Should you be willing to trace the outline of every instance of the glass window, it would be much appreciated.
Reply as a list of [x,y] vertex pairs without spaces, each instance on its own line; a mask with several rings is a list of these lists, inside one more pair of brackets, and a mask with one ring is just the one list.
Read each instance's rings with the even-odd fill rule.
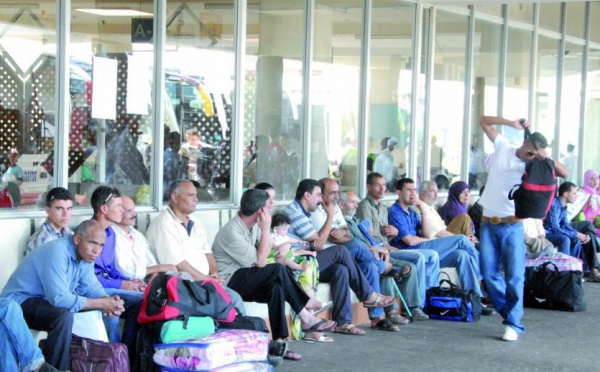
[[557,32],[560,32],[561,12],[561,3],[540,3],[540,14],[539,19],[540,27]]
[[[56,107],[55,96],[55,57],[57,48],[55,35],[56,15],[55,0],[47,0],[34,3],[21,3],[1,1],[0,30],[0,180],[0,189],[6,189],[13,200],[2,198],[2,207],[36,208],[38,196],[49,189],[52,181],[53,150],[55,129],[54,115]],[[72,79],[72,91],[82,88]]]
[[[412,80],[411,58],[413,51],[412,44],[413,36],[414,4],[400,4],[396,1],[376,0],[373,4],[370,67],[370,85],[368,129],[369,146],[367,151],[369,155],[367,167],[370,171],[374,170],[383,174],[387,182],[388,192],[395,193],[395,181],[407,175],[407,150],[409,145],[411,114]],[[345,172],[350,167],[345,164],[348,160],[343,157],[341,164],[344,170],[342,181],[342,185],[355,187],[356,180],[356,171],[349,177]],[[353,145],[346,153],[357,152]],[[355,138],[348,138],[349,142]],[[353,164],[355,170],[356,159]]]
[[583,47],[575,45],[567,42],[563,64],[563,74],[561,92],[561,104],[559,149],[561,162],[569,169],[570,173],[566,180],[579,184],[580,179],[577,164],[577,154],[579,150],[578,146],[579,140],[580,118],[582,79]]
[[485,154],[493,151],[492,143],[486,140],[479,124],[479,117],[483,115],[494,116],[498,113],[498,79],[502,32],[501,25],[477,20],[475,26],[473,67],[472,104],[472,114],[470,133],[470,153],[468,169],[468,183],[471,190],[476,190],[484,186],[487,179],[487,169],[485,163]]
[[534,4],[532,3],[508,3],[509,19],[514,20],[530,24],[534,23],[533,22]]
[[583,151],[579,151],[583,156],[583,166],[582,173],[589,169],[593,169],[600,170],[600,151],[598,151],[600,134],[600,106],[600,64],[597,62],[600,61],[600,49],[589,49],[589,60],[586,81],[585,122],[585,135],[583,139]]
[[[430,137],[422,141],[429,141],[430,157],[430,171],[426,179],[436,181],[440,190],[447,190],[452,183],[460,179],[462,145],[462,131],[464,119],[465,69],[467,36],[467,17],[440,11],[438,11],[436,19],[436,27],[433,80],[431,85],[429,119]],[[424,163],[419,160],[419,164]]]
[[479,4],[479,3],[475,4],[475,11],[480,12],[499,17],[503,16],[502,15],[502,4],[500,3],[493,3],[489,2],[491,3],[483,3]]
[[277,199],[293,199],[301,175],[302,129],[304,125],[303,114],[303,92],[304,18],[304,0],[287,0],[283,1],[263,0],[248,9],[248,19],[246,32],[247,42],[247,57],[244,71],[246,84],[244,132],[246,149],[244,160],[244,187],[249,187],[261,182],[271,183],[277,192]]
[[[506,74],[502,108],[501,115],[506,118],[514,119],[527,117],[529,110],[528,104],[529,100],[529,84],[531,73],[531,64],[532,32],[510,28],[508,35],[508,40],[506,60]],[[516,144],[521,144],[523,140],[523,132],[506,126],[501,126],[500,129],[507,138],[512,142]],[[538,120],[533,120],[534,129],[536,129]],[[556,68],[553,73],[556,75]]]
[[586,17],[585,11],[586,11],[586,2],[567,2],[567,21],[566,25],[567,29],[567,34],[573,36],[584,39],[584,32]]
[[153,136],[154,119],[151,114],[153,61],[152,28],[153,21],[152,4],[147,3],[135,8],[125,7],[108,10],[87,1],[73,0],[71,4],[72,19],[70,52],[71,96],[71,118],[68,129],[69,133],[68,169],[69,189],[76,194],[87,195],[89,200],[92,192],[100,184],[107,184],[118,188],[123,194],[133,198],[136,203],[142,205],[150,203],[150,165],[148,156]]
[[311,91],[311,162],[309,166],[311,178],[318,179],[332,175],[339,178],[339,162],[347,146],[347,140],[356,139],[358,134],[358,103],[360,83],[360,61],[362,30],[362,0],[345,0],[336,2],[334,7],[329,0],[317,0],[315,4],[314,31],[315,35],[310,87]]
[[591,10],[590,13],[590,40],[594,42],[600,43],[600,22],[596,21],[600,18],[600,2],[591,2],[590,5]]
[[184,178],[198,182],[198,195],[200,202],[228,201],[230,197],[231,163],[232,158],[231,139],[232,113],[232,97],[234,89],[234,9],[233,2],[220,0],[207,3],[195,0],[191,1],[167,1],[167,11],[165,65],[165,87],[166,91],[164,129],[165,140],[163,177],[165,189],[173,179]]
[[[535,73],[536,75],[535,102],[535,111],[532,123],[534,130],[542,133],[547,138],[549,146],[557,145],[554,140],[556,124],[556,106],[557,100],[556,93],[557,89],[558,61],[558,55],[559,41],[545,37],[540,36],[538,40],[538,59]],[[520,115],[526,115],[526,112]],[[549,155],[552,152],[548,151]]]

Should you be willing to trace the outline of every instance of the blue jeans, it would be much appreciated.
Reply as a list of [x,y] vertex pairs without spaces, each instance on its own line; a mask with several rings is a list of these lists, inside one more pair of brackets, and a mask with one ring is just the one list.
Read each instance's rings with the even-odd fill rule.
[[581,258],[582,246],[581,241],[577,238],[571,238],[565,235],[555,234],[547,234],[546,239],[552,243],[558,250],[560,252],[574,257]]
[[[137,322],[137,318],[143,298],[144,293],[112,288],[105,288],[105,292],[110,296],[118,295],[124,302],[125,311],[121,315],[120,317],[113,317],[103,316],[103,320],[108,334],[109,342],[121,342],[125,344],[129,350],[134,350],[135,346],[134,342],[138,325]],[[122,336],[119,336],[119,318],[123,318],[125,322]]]
[[440,267],[455,267],[457,271],[462,289],[472,290],[482,298],[479,282],[482,278],[480,271],[479,253],[464,235],[454,235],[446,237],[434,239],[419,244],[411,248],[420,250],[425,249],[433,250],[438,253],[440,262]]
[[416,270],[418,277],[418,281],[419,297],[422,302],[420,306],[425,308],[426,290],[439,285],[440,263],[439,255],[436,251],[425,249],[418,250],[410,249],[401,249],[399,250],[390,250],[390,256],[395,259],[407,261],[412,263],[416,266]]
[[19,364],[23,371],[33,371],[45,361],[41,351],[37,346],[32,338],[28,327],[24,319],[21,308],[15,301],[5,298],[0,298],[0,370],[6,372],[19,372]]
[[[518,333],[524,332],[525,328],[521,323],[523,312],[523,298],[525,263],[525,254],[524,231],[522,222],[505,223],[496,225],[486,222],[482,222],[480,232],[480,243],[481,265],[487,289],[496,310],[504,319],[503,324],[510,326]],[[500,267],[505,268],[503,276]]]
[[[343,244],[357,263],[361,271],[374,292],[381,293],[380,280],[380,274],[385,270],[385,262],[382,260],[376,259],[374,255],[363,242],[355,238]],[[369,319],[375,319],[384,316],[384,309],[380,307],[368,308]]]

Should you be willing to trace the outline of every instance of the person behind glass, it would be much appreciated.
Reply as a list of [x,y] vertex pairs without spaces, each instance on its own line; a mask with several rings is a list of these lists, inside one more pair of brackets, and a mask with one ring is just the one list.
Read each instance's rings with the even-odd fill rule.
[[180,147],[179,155],[188,159],[188,164],[187,175],[190,180],[201,182],[200,183],[203,188],[208,181],[203,179],[198,170],[198,162],[202,148],[213,148],[213,146],[201,141],[200,135],[197,129],[193,128],[186,131],[186,138],[187,142]]
[[67,189],[60,187],[56,187],[47,192],[45,200],[45,211],[48,216],[46,220],[32,235],[28,241],[25,255],[29,254],[35,249],[47,242],[52,240],[71,236],[72,232],[68,227],[72,214],[72,210],[74,197]]
[[593,225],[588,221],[570,222],[567,217],[567,205],[575,202],[577,198],[577,187],[574,183],[566,181],[559,186],[558,195],[554,200],[543,222],[547,239],[553,243],[557,248],[559,252],[579,258],[583,258],[590,272],[590,280],[596,282],[600,282],[600,275],[599,271],[600,265],[596,254],[599,243]]
[[29,328],[49,332],[44,353],[47,361],[56,368],[64,370],[69,369],[69,347],[72,338],[73,314],[81,311],[100,310],[106,316],[117,318],[125,311],[123,300],[117,295],[108,296],[95,277],[93,264],[102,251],[106,238],[105,231],[97,221],[88,220],[81,223],[77,228],[74,235],[64,239],[58,239],[48,242],[25,257],[10,277],[0,297],[12,299],[21,305],[23,316]]
[[[541,133],[534,133],[524,140],[520,147],[513,147],[506,138],[495,129],[493,125],[502,125],[521,130],[531,125],[525,120],[510,120],[501,117],[481,116],[479,122],[482,129],[494,146],[494,155],[489,166],[490,170],[486,184],[486,190],[479,201],[483,208],[482,222],[480,230],[480,254],[481,266],[488,293],[492,299],[496,311],[502,316],[505,328],[502,340],[515,342],[526,327],[520,322],[523,314],[523,297],[525,262],[525,244],[523,223],[515,217],[514,202],[508,198],[508,193],[516,184],[520,184],[525,170],[525,163],[535,158],[543,159],[548,157],[546,151],[547,141]],[[565,177],[569,173],[559,162],[555,162],[557,176]]]
[[374,172],[381,174],[386,180],[386,185],[388,189],[392,189],[394,186],[396,172],[393,164],[394,160],[392,153],[399,141],[393,137],[388,139],[386,143],[386,147],[382,149],[381,153],[376,157],[373,167]]
[[447,231],[457,234],[462,234],[467,236],[472,243],[476,244],[479,242],[475,236],[475,226],[469,215],[467,210],[470,198],[470,190],[468,184],[462,181],[455,181],[450,187],[446,203],[438,210],[439,215],[447,226]]
[[39,372],[59,371],[51,365],[45,362],[41,350],[36,344],[24,319],[22,311],[19,305],[13,300],[0,297],[0,369],[4,372],[32,371]]
[[16,149],[12,148],[14,149],[10,149],[9,156],[9,166],[5,173],[3,177],[10,180],[14,177],[14,182],[19,186],[23,185],[24,179],[24,174],[22,168],[18,165],[19,153]]
[[123,342],[132,354],[135,348],[134,341],[137,328],[137,317],[143,298],[143,292],[146,285],[141,279],[132,279],[117,270],[115,261],[116,235],[113,225],[123,219],[123,207],[120,190],[106,186],[98,186],[91,195],[91,204],[94,211],[93,220],[98,221],[106,233],[106,241],[100,254],[94,262],[95,273],[98,280],[108,295],[118,295],[124,302],[125,310],[120,317],[125,319],[122,336],[119,336],[119,319],[115,317],[103,317],[110,342]]

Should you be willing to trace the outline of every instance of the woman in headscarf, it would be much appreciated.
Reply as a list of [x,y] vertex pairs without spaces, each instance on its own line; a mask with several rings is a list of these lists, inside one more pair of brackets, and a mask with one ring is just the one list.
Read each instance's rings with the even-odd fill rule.
[[468,214],[468,206],[470,195],[470,190],[467,183],[461,181],[457,181],[451,185],[446,203],[438,210],[441,217],[447,225],[447,230],[455,234],[463,234],[469,237],[474,236],[475,228],[473,222]]
[[585,216],[585,219],[595,225],[597,234],[600,234],[600,192],[598,188],[600,184],[599,174],[596,170],[590,169],[584,173],[584,182],[581,190],[590,195],[582,210]]

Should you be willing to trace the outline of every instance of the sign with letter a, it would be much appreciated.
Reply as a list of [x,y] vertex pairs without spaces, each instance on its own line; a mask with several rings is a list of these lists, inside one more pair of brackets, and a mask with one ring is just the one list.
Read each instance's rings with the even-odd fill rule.
[[153,39],[153,19],[149,18],[132,18],[132,24],[131,35],[132,43],[151,43]]

